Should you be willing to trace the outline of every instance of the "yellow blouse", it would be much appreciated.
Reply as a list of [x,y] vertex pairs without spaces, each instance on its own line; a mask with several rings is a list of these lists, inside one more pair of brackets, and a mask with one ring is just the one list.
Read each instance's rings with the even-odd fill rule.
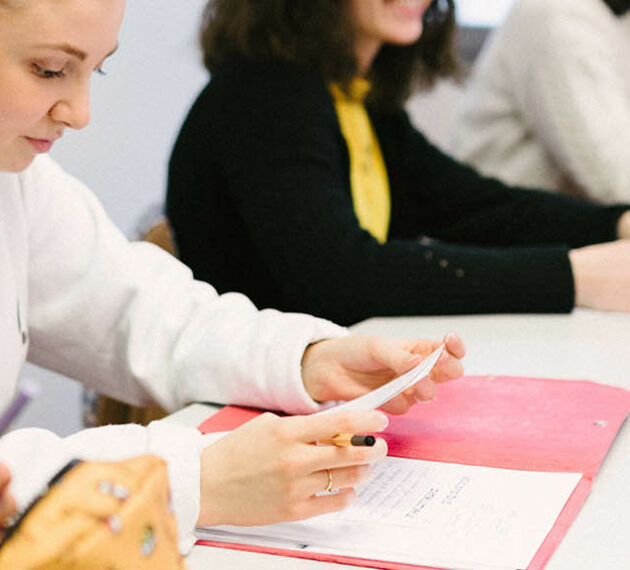
[[355,78],[350,87],[350,93],[346,94],[337,84],[330,85],[341,130],[349,150],[350,162],[350,180],[354,211],[362,228],[368,231],[381,243],[386,242],[390,220],[390,192],[387,172],[381,150],[364,103],[365,98],[370,88],[369,82],[361,78]]

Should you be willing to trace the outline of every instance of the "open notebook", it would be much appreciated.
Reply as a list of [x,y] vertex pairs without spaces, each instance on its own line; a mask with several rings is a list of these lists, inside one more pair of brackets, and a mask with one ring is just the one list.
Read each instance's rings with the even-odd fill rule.
[[[197,529],[201,543],[354,564],[376,568],[413,568],[424,567],[464,569],[543,568],[569,527],[586,498],[604,456],[630,409],[630,392],[590,382],[508,377],[468,377],[441,387],[437,401],[419,405],[403,417],[390,416],[391,423],[384,435],[389,444],[389,457],[378,468],[373,482],[362,490],[356,503],[344,512],[299,522],[265,527]],[[228,407],[199,426],[203,432],[230,430],[253,416],[259,411]]]

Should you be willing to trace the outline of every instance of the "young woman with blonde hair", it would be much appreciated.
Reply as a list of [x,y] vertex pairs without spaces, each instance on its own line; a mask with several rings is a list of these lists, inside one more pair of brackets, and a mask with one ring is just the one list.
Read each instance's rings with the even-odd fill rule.
[[[149,243],[130,243],[115,228],[92,193],[45,155],[67,129],[85,128],[90,118],[89,89],[91,78],[118,47],[118,34],[125,6],[124,0],[0,0],[0,350],[0,409],[4,409],[14,394],[21,366],[26,359],[80,380],[87,386],[135,404],[157,402],[170,411],[194,400],[251,405],[303,415],[316,411],[327,401],[349,399],[368,391],[416,364],[436,343],[351,336],[339,326],[309,316],[257,310],[246,297],[236,294],[218,295],[210,285],[193,280],[187,267]],[[370,463],[386,455],[386,443],[380,438],[374,447],[345,449],[312,445],[314,440],[341,432],[378,432],[386,426],[386,415],[376,411],[323,417],[305,415],[283,418],[267,413],[210,446],[196,430],[155,422],[147,428],[129,425],[87,430],[63,439],[40,429],[15,430],[0,439],[0,460],[11,472],[10,488],[6,471],[0,468],[0,517],[13,512],[13,495],[21,509],[33,499],[51,476],[70,459],[114,460],[146,453],[156,454],[167,460],[173,505],[180,530],[180,549],[185,552],[192,544],[195,524],[257,524],[303,518],[341,508],[354,496],[354,486],[367,476]],[[446,339],[447,351],[430,379],[390,403],[389,411],[404,412],[417,400],[431,398],[438,383],[461,375],[462,342],[454,335]],[[341,489],[337,495],[314,496],[332,481]]]

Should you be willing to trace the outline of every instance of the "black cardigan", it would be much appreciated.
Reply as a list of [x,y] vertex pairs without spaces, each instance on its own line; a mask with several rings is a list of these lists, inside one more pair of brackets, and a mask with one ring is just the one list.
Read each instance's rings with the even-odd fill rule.
[[208,281],[221,292],[241,291],[260,307],[311,313],[347,325],[372,316],[516,312],[569,312],[574,305],[574,286],[568,255],[568,248],[615,239],[617,221],[625,206],[606,207],[543,192],[508,187],[497,181],[483,177],[438,150],[414,129],[403,109],[388,113],[369,110],[385,160],[391,191],[391,218],[388,241],[381,245],[359,225],[352,206],[349,177],[349,158],[331,97],[322,78],[307,68],[289,63],[236,61],[218,68],[192,108],[180,132],[170,161],[167,209],[181,259],[192,268],[196,278]]

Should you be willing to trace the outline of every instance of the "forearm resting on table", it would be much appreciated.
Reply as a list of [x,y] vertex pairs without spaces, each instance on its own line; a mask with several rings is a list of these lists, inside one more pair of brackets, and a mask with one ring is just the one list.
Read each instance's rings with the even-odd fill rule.
[[630,210],[620,216],[618,223],[617,230],[617,234],[619,239],[630,239]]
[[620,220],[618,227],[620,239],[612,242],[596,244],[569,251],[569,257],[573,273],[575,290],[575,305],[600,310],[623,312],[630,312],[630,238],[630,220],[625,213],[625,220]]

